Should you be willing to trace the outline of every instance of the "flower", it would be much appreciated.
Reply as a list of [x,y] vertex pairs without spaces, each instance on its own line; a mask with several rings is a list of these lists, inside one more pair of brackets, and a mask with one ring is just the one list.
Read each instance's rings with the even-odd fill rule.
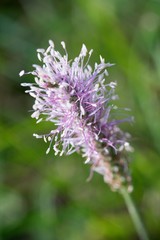
[[[36,119],[38,123],[43,120],[53,122],[54,128],[48,134],[42,135],[33,134],[38,138],[44,138],[44,142],[50,142],[47,154],[53,146],[55,155],[59,154],[61,156],[64,154],[70,155],[74,152],[80,152],[85,159],[85,163],[91,164],[91,176],[94,170],[103,176],[105,182],[110,186],[112,190],[119,190],[123,185],[127,186],[129,192],[132,188],[128,165],[127,152],[132,150],[128,140],[130,136],[119,128],[119,123],[126,121],[130,121],[130,118],[120,120],[112,119],[112,111],[118,108],[111,103],[117,98],[115,92],[116,82],[112,82],[106,83],[105,79],[108,75],[107,68],[114,64],[106,63],[100,55],[100,64],[95,63],[94,69],[88,64],[93,50],[88,52],[86,47],[83,43],[79,56],[72,61],[69,61],[65,43],[61,42],[63,48],[65,53],[63,56],[54,48],[54,44],[50,39],[48,50],[37,49],[38,59],[42,62],[42,66],[37,65],[33,65],[34,71],[25,74],[24,70],[20,72],[20,76],[27,74],[32,74],[35,79],[35,83],[23,83],[22,86],[27,86],[31,88],[25,91],[30,94],[35,100],[33,107],[33,112],[31,116]],[[85,61],[86,55],[88,60]]]

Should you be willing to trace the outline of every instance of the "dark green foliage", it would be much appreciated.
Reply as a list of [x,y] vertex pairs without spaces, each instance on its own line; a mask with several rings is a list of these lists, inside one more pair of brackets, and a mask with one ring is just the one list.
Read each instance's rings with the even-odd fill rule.
[[46,0],[24,0],[18,1],[2,0],[0,4],[0,118],[0,229],[0,240],[7,240],[95,240],[138,239],[131,221],[120,195],[110,191],[109,187],[104,184],[102,177],[95,174],[91,182],[85,183],[89,173],[89,167],[84,165],[82,157],[75,154],[70,157],[55,157],[53,151],[48,155],[44,154],[48,147],[42,140],[38,140],[32,137],[32,133],[47,133],[52,127],[52,123],[41,123],[37,125],[30,117],[30,110],[32,106],[32,99],[24,94],[24,88],[20,87],[20,83],[33,81],[30,75],[19,78],[18,73],[24,68],[27,72],[32,69],[31,65],[38,62],[36,55],[36,48],[47,48],[49,38],[54,41],[56,45],[60,50],[60,41],[65,40],[70,58],[75,58],[83,42],[89,49],[94,48],[92,62],[99,60],[99,53],[110,62],[117,64],[109,70],[111,80],[117,80],[120,99],[117,103],[119,107],[128,107],[132,109],[131,115],[136,116],[134,125],[121,124],[123,128],[133,135],[132,141],[135,151],[131,156],[132,160],[130,167],[132,172],[134,188],[133,197],[139,209],[151,239],[159,239],[160,231],[159,227],[160,217],[160,180],[159,176],[160,168],[159,156],[160,152],[160,112],[159,108],[160,102],[160,48],[159,44],[160,34],[160,5],[158,0],[139,1],[119,0],[108,1],[104,0],[76,0],[72,1]]

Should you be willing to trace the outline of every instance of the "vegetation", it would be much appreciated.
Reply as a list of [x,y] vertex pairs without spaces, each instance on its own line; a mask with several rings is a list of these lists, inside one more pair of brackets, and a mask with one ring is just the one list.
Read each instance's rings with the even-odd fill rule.
[[[61,0],[34,0],[20,1],[2,0],[0,4],[0,77],[1,81],[0,94],[0,130],[1,134],[0,145],[0,240],[7,240],[82,240],[95,240],[138,239],[123,200],[119,194],[112,192],[103,181],[102,177],[95,173],[92,180],[88,183],[85,181],[89,175],[89,167],[84,165],[84,161],[78,153],[65,157],[55,157],[53,151],[46,155],[47,144],[32,137],[33,133],[46,133],[53,124],[44,122],[36,125],[34,120],[30,118],[33,100],[24,93],[24,88],[20,87],[20,82],[33,82],[31,75],[19,78],[18,74],[23,69],[30,72],[32,63],[37,63],[36,48],[47,48],[49,38],[54,41],[57,49],[61,50],[60,42],[65,40],[70,58],[77,56],[83,42],[89,49],[93,48],[92,63],[99,60],[100,53],[109,62],[116,63],[113,67],[109,69],[109,79],[118,83],[118,93],[120,98],[117,103],[120,108],[127,107],[133,110],[129,113],[135,117],[135,124],[122,124],[122,128],[132,134],[132,144],[135,150],[130,156],[132,160],[130,166],[133,179],[134,190],[132,196],[138,208],[151,239],[159,239],[160,231],[159,227],[160,217],[160,180],[159,176],[160,168],[159,158],[160,152],[160,84],[159,80],[160,76],[160,47],[159,43],[160,33],[160,6],[158,0],[142,0],[138,1],[120,0],[99,0]],[[119,112],[121,117],[123,112]]]

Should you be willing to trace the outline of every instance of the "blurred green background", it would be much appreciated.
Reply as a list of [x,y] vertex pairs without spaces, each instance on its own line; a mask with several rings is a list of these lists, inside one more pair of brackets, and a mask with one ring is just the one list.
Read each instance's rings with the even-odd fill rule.
[[51,124],[45,123],[35,124],[35,120],[30,118],[30,111],[34,100],[24,93],[25,89],[21,87],[19,83],[34,81],[30,75],[19,79],[18,73],[23,69],[30,71],[33,63],[37,63],[36,48],[47,48],[49,39],[53,39],[57,49],[61,51],[60,41],[65,40],[69,54],[72,59],[79,53],[82,43],[86,44],[89,50],[93,47],[94,51],[91,62],[99,61],[99,53],[108,61],[117,64],[109,70],[109,80],[117,80],[118,84],[117,89],[120,99],[117,103],[119,107],[128,107],[132,109],[131,115],[135,115],[135,121],[133,125],[126,124],[122,127],[133,135],[132,144],[136,150],[131,155],[132,161],[130,166],[133,178],[134,190],[132,196],[138,208],[151,239],[160,239],[160,164],[159,160],[160,150],[160,41],[160,0],[154,0],[55,0],[0,0],[0,7],[0,131],[1,135],[0,142],[0,240],[95,240],[138,239],[138,238],[123,200],[119,194],[111,192],[108,186],[104,184],[101,176],[96,173],[90,183],[85,183],[89,173],[89,167],[83,164],[84,160],[79,155],[75,154],[69,157],[55,157],[53,151],[46,155],[47,144],[32,137],[33,133],[46,133],[52,128]]

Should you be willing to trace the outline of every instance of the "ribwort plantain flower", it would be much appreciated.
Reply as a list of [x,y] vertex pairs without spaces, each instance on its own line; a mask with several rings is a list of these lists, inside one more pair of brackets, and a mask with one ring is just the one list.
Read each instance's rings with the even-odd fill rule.
[[[104,176],[104,181],[110,186],[112,190],[120,190],[122,186],[126,186],[129,192],[132,189],[131,178],[129,173],[127,152],[132,150],[129,141],[130,135],[122,131],[119,127],[120,122],[131,121],[131,118],[119,120],[112,118],[112,113],[117,107],[113,105],[113,101],[118,98],[115,94],[116,81],[107,83],[105,78],[109,75],[107,69],[114,64],[106,63],[100,55],[100,64],[95,63],[94,70],[89,64],[89,60],[93,50],[88,52],[86,47],[83,43],[79,56],[72,61],[68,61],[68,54],[64,42],[60,42],[65,52],[63,56],[54,48],[54,44],[50,39],[48,50],[37,49],[38,54],[38,59],[42,62],[42,66],[37,65],[33,65],[34,69],[32,72],[26,73],[23,71],[20,72],[20,77],[24,74],[32,74],[35,78],[35,83],[23,83],[22,86],[27,86],[31,88],[25,92],[30,94],[35,100],[33,107],[33,111],[32,118],[36,119],[38,123],[43,120],[53,122],[55,127],[48,134],[42,135],[33,134],[38,138],[44,138],[44,142],[50,142],[47,154],[52,147],[56,156],[58,153],[61,157],[64,154],[70,155],[74,152],[80,152],[85,159],[85,163],[91,165],[91,171],[90,178],[94,171]],[[85,61],[86,56],[87,60]]]

